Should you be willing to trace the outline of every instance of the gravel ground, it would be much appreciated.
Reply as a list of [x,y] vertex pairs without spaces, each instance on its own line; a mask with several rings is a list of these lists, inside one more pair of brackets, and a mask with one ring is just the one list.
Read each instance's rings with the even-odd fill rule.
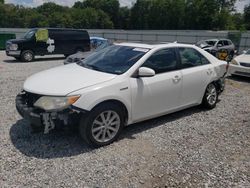
[[220,100],[215,110],[205,111],[199,107],[193,108],[127,127],[122,134],[119,141],[105,147],[94,150],[86,146],[75,132],[63,131],[54,132],[48,135],[30,133],[29,124],[18,115],[15,108],[15,96],[20,90],[25,79],[32,74],[62,64],[63,58],[53,58],[41,59],[33,63],[18,63],[0,52],[0,99],[1,103],[0,124],[0,187],[7,187],[128,187],[250,187],[250,79],[239,78],[227,80],[226,91],[220,96]]

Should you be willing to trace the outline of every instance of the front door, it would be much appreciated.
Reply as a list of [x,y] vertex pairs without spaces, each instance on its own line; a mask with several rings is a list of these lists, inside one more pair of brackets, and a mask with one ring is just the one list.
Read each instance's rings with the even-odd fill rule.
[[133,121],[137,121],[160,115],[175,109],[180,105],[180,95],[182,83],[181,72],[177,68],[177,60],[175,50],[174,48],[170,48],[166,49],[160,50],[154,54],[147,60],[145,62],[141,67],[146,67],[150,68],[154,70],[157,75],[150,77],[130,78],[130,82],[132,91],[132,115]]

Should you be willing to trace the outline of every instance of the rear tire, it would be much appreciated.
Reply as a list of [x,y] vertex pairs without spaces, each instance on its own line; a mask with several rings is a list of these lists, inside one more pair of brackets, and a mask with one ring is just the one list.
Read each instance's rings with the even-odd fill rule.
[[125,122],[122,108],[120,106],[113,103],[106,103],[97,106],[86,116],[88,117],[82,117],[79,127],[80,134],[84,141],[89,145],[96,148],[97,147],[108,145],[116,140],[121,132],[124,126],[124,122]]
[[210,83],[207,87],[203,98],[203,102],[202,103],[204,107],[208,109],[212,109],[216,106],[218,99],[218,92],[214,83]]
[[34,60],[34,53],[30,50],[26,50],[22,52],[21,56],[21,60],[24,62],[30,62]]

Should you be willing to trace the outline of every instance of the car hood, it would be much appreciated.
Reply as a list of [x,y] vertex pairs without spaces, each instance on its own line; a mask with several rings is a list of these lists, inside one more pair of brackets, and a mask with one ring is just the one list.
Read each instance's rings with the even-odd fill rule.
[[11,39],[6,42],[8,43],[12,43],[16,44],[26,42],[24,41],[28,41],[25,39]]
[[23,88],[25,91],[33,93],[42,95],[59,96],[65,96],[72,92],[104,82],[108,81],[116,77],[117,75],[110,74],[97,71],[85,68],[80,66],[76,64],[70,64],[54,68],[34,74],[25,81]]
[[236,61],[239,62],[250,63],[250,55],[249,55],[244,54],[240,55],[236,57],[235,58]]

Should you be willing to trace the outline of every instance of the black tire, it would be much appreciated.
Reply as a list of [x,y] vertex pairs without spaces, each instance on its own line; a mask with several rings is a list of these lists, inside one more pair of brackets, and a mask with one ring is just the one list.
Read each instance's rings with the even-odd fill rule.
[[[89,112],[87,116],[81,118],[79,128],[80,135],[83,139],[89,146],[97,148],[103,146],[108,145],[116,140],[121,132],[124,126],[125,119],[124,117],[124,113],[122,108],[114,103],[106,103],[99,105]],[[93,134],[94,129],[93,131],[95,125],[102,129],[97,131],[98,133],[103,132],[98,136],[103,136],[103,134],[108,136],[107,132],[109,131],[109,135],[111,134],[110,129],[108,130],[102,130],[105,129],[100,127],[103,127],[107,125],[104,125],[94,124],[95,119],[96,121],[100,115],[104,113],[104,114],[109,112],[114,112],[118,115],[120,120],[119,127],[118,126],[116,127],[117,131],[112,132],[113,136],[110,140],[103,141],[101,142],[96,139]],[[112,123],[111,121],[110,125],[110,127]]]
[[26,50],[22,52],[21,55],[21,60],[24,62],[32,62],[34,59],[34,53],[30,50]]
[[32,133],[39,133],[43,131],[43,128],[41,127],[39,127],[33,124],[30,124],[31,132]]
[[[212,109],[216,106],[218,99],[218,92],[215,84],[214,83],[210,83],[207,87],[205,93],[203,97],[203,99],[202,103],[204,107],[208,109]],[[210,98],[209,96],[210,94]]]

